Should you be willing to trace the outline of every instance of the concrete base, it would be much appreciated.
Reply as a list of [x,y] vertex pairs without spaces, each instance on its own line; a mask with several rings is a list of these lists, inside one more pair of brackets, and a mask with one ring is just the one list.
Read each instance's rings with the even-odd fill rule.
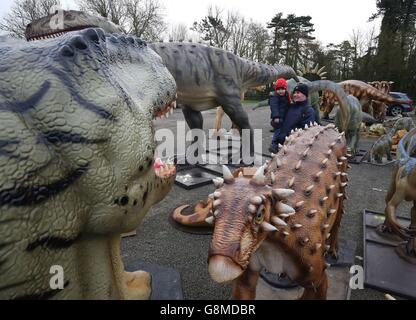
[[[400,257],[396,250],[403,240],[397,236],[388,234],[386,235],[381,234],[376,230],[377,226],[384,222],[384,214],[370,211],[364,210],[363,216],[364,232],[364,254],[365,286],[374,288],[386,293],[390,293],[411,299],[416,299],[416,265],[413,264]],[[407,218],[397,217],[398,222],[403,225],[408,225],[411,220]]]
[[136,260],[125,265],[125,270],[131,272],[142,270],[150,273],[152,277],[152,292],[150,300],[184,300],[181,282],[181,278],[179,272],[174,269],[156,265],[145,262],[140,260]]
[[[328,287],[327,300],[349,300],[350,294],[349,284],[350,276],[348,268],[330,268],[326,270],[328,277]],[[298,287],[291,289],[281,289],[275,288],[269,285],[260,277],[258,283],[256,291],[256,300],[295,300],[300,298],[303,292],[303,287]]]

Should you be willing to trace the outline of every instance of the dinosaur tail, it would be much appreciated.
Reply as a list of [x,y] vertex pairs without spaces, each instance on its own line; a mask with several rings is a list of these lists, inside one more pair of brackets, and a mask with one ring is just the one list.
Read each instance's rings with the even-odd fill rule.
[[192,227],[210,227],[211,225],[204,220],[209,217],[210,213],[207,211],[200,209],[206,208],[206,204],[201,201],[195,206],[193,214],[187,215],[182,214],[183,210],[189,207],[189,205],[183,205],[175,209],[172,215],[173,220],[178,223],[185,226]]
[[299,81],[296,73],[292,67],[285,65],[278,64],[273,66],[261,63],[253,62],[245,60],[243,72],[242,76],[243,80],[243,87],[248,88],[256,87],[274,82],[279,78],[289,79],[293,78],[297,81]]
[[310,92],[322,91],[324,90],[329,91],[335,94],[337,98],[339,103],[342,121],[342,131],[346,131],[349,115],[349,111],[348,104],[349,106],[348,97],[342,88],[338,84],[328,80],[317,80],[319,81],[309,82],[307,84],[309,88]]

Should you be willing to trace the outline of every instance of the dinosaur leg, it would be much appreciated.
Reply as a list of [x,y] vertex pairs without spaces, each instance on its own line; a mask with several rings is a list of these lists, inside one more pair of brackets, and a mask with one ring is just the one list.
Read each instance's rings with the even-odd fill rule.
[[[250,139],[248,147],[250,152],[250,156],[254,156],[254,140],[253,142],[254,136],[253,131],[250,125],[248,116],[241,104],[239,98],[232,100],[232,99],[224,101],[224,103],[222,103],[225,113],[229,116],[233,123],[235,123],[240,129],[240,136],[243,137],[242,130],[250,130]],[[242,139],[242,145],[247,142]]]
[[250,268],[247,268],[242,275],[233,282],[232,297],[233,300],[254,300],[256,296],[256,287],[260,272],[251,270]]
[[217,108],[215,121],[214,128],[217,133],[220,129],[221,129],[223,116],[224,116],[224,111],[222,107],[221,106]]
[[411,210],[411,223],[409,229],[413,231],[416,231],[416,201],[413,201],[413,206]]
[[[200,111],[196,111],[192,109],[188,106],[182,106],[182,111],[184,115],[186,121],[188,125],[191,130],[195,129],[199,129],[202,130],[203,128],[203,119],[202,115]],[[198,137],[194,137],[193,144],[199,143],[201,145],[196,145],[195,152],[194,150],[194,155],[197,159],[198,158],[202,155],[197,151],[203,150],[202,142],[198,141]]]
[[331,233],[329,240],[330,250],[329,248],[328,253],[333,259],[337,260],[338,258],[338,252],[337,254],[338,248],[338,237],[339,229],[343,213],[344,213],[342,204],[343,200],[340,200],[340,205],[338,209],[336,219],[330,233]]
[[143,271],[129,272],[124,271],[124,278],[127,289],[126,299],[131,300],[149,300],[151,293],[151,275],[147,272]]
[[327,296],[328,282],[326,271],[322,272],[321,278],[318,285],[314,285],[305,287],[304,291],[300,299],[303,300],[326,300]]

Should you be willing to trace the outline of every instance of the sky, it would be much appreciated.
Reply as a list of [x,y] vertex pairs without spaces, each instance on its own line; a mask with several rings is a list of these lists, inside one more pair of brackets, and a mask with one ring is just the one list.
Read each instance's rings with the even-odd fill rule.
[[[261,22],[265,24],[270,21],[278,12],[282,12],[286,15],[292,13],[298,15],[311,15],[315,28],[314,36],[324,44],[333,43],[337,44],[350,38],[353,30],[360,30],[364,32],[370,29],[375,25],[377,31],[379,27],[379,21],[369,23],[368,19],[372,14],[376,12],[376,0],[288,0],[284,1],[272,0],[159,0],[165,8],[164,13],[166,21],[170,24],[184,24],[190,27],[194,21],[200,21],[207,13],[209,5],[217,6],[225,11],[229,10],[233,10],[238,12],[248,20],[252,19],[255,22]],[[0,18],[9,11],[14,1],[15,0],[1,0],[0,5]],[[61,0],[64,9],[76,9],[77,7],[74,0]]]

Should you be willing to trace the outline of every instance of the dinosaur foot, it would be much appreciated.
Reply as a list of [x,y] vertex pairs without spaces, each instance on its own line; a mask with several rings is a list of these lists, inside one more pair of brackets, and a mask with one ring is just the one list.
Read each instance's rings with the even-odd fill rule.
[[416,265],[416,238],[412,236],[407,242],[403,243],[396,247],[396,251],[399,256],[403,259],[412,264]]
[[127,287],[127,291],[126,298],[129,300],[149,300],[151,293],[151,275],[147,272],[143,271],[129,272],[124,271],[124,279]]
[[384,223],[377,226],[376,229],[377,234],[386,239],[394,242],[395,241],[401,240],[396,234],[393,230],[388,224]]

